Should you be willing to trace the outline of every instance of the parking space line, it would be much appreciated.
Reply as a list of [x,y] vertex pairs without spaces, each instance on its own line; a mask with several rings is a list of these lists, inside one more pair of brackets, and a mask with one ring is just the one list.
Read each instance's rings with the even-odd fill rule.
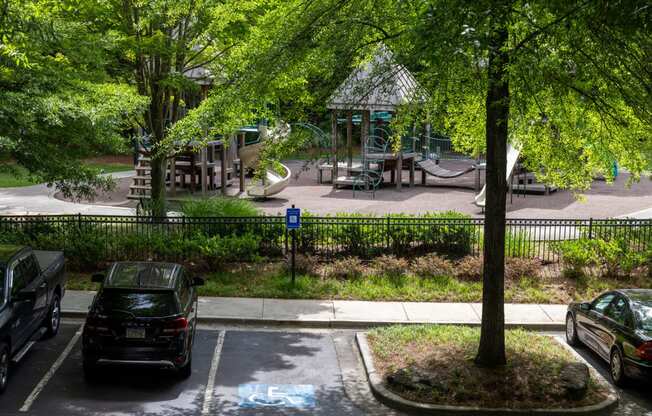
[[210,412],[214,395],[214,391],[216,375],[219,364],[222,348],[225,336],[225,332],[223,329],[219,334],[214,352],[204,395],[203,405],[201,415],[204,416],[210,415]]
[[19,410],[21,412],[28,412],[34,402],[42,391],[43,391],[47,384],[54,375],[58,369],[63,363],[74,347],[81,336],[83,324],[77,331],[67,345],[64,350],[26,399],[23,405]]

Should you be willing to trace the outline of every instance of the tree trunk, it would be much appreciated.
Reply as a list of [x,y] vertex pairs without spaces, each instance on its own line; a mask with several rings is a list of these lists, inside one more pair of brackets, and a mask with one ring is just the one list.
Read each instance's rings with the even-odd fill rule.
[[509,103],[508,68],[509,56],[506,50],[508,42],[508,32],[501,22],[491,33],[489,49],[488,86],[486,101],[486,139],[487,145],[486,198],[484,234],[483,301],[481,335],[478,353],[475,361],[478,366],[494,367],[506,364],[505,349],[504,316],[505,227],[507,180],[506,159],[508,131]]
[[165,179],[167,167],[166,165],[167,159],[165,155],[156,153],[152,153],[150,162],[151,166],[151,215],[155,217],[166,217],[166,192]]

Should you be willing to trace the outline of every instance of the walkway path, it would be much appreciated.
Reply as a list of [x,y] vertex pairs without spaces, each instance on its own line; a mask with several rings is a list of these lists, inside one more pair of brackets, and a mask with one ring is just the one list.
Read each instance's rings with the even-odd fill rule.
[[[388,302],[349,301],[337,300],[294,300],[280,299],[199,297],[199,318],[204,322],[263,325],[270,324],[328,327],[366,326],[399,323],[438,323],[476,325],[480,323],[482,309],[481,304],[473,303]],[[564,324],[567,305],[505,304],[506,325],[525,326],[532,328],[561,330]],[[63,313],[69,316],[84,316],[96,292],[84,291],[67,291],[62,305]]]
[[[31,186],[15,188],[6,188],[0,189],[0,214],[10,215],[11,214],[19,215],[28,214],[76,214],[78,213],[90,215],[131,215],[135,214],[135,210],[131,208],[91,204],[76,203],[59,200],[53,196],[56,192],[53,188],[49,188],[44,184]],[[110,174],[115,178],[129,177],[135,175],[134,170]]]

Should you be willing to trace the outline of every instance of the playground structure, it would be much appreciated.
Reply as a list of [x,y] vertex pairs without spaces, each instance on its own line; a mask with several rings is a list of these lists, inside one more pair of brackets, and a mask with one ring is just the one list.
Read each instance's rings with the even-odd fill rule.
[[[384,172],[391,171],[391,180],[399,191],[403,185],[402,172],[405,166],[409,171],[409,186],[414,186],[416,162],[419,155],[418,146],[416,140],[403,139],[399,149],[394,149],[387,131],[383,128],[384,122],[390,119],[392,114],[401,105],[413,102],[421,102],[425,100],[425,94],[414,78],[406,68],[395,63],[392,54],[387,48],[381,47],[378,53],[371,62],[358,68],[344,81],[332,95],[327,106],[331,113],[331,143],[330,160],[320,165],[320,180],[323,180],[323,170],[330,170],[332,187],[349,186],[355,190],[375,192],[383,181]],[[342,164],[338,159],[338,120],[339,112],[346,113],[346,143],[347,153],[346,160]],[[359,160],[353,159],[353,137],[354,113],[359,118],[360,130],[361,156]]]
[[[231,186],[237,178],[239,185],[239,193],[247,192],[250,196],[265,198],[281,191],[288,185],[291,173],[288,167],[284,166],[284,171],[281,175],[268,168],[263,185],[255,185],[246,190],[245,172],[255,169],[267,130],[265,125],[243,127],[226,138],[220,137],[205,141],[193,141],[178,145],[176,150],[168,156],[166,167],[166,185],[170,199],[179,197],[179,191],[186,191],[190,194],[195,194],[199,185],[202,197],[218,189],[222,195],[227,195],[227,187]],[[129,189],[128,199],[149,199],[151,195],[151,181],[150,150],[146,141],[138,147],[138,159],[136,167],[136,174]]]

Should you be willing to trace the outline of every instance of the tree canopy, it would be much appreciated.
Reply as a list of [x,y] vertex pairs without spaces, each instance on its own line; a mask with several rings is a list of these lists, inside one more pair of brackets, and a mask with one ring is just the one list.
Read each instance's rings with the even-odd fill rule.
[[[79,163],[81,158],[123,149],[126,143],[120,132],[129,127],[129,120],[143,109],[146,99],[137,95],[132,87],[111,77],[107,70],[111,63],[111,42],[94,28],[95,21],[78,19],[76,8],[77,2],[60,2],[4,0],[0,3],[0,155],[5,160],[10,158],[26,168],[34,178],[57,186],[69,195],[92,196],[96,187],[105,188],[111,185],[109,179],[97,176],[98,172]],[[2,169],[12,169],[11,165],[3,164]]]

